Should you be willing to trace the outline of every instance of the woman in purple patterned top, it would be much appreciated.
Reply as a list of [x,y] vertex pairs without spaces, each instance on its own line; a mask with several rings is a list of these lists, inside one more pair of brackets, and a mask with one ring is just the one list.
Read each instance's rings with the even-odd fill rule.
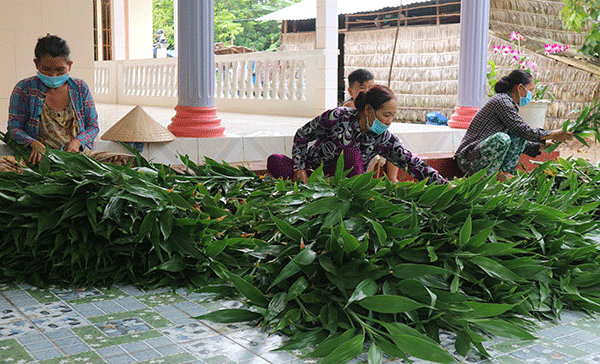
[[334,175],[338,157],[343,153],[345,170],[351,169],[349,177],[363,173],[370,160],[377,155],[381,155],[398,167],[405,170],[418,180],[428,179],[429,182],[442,183],[448,182],[435,169],[429,166],[405,148],[397,137],[387,130],[393,120],[397,106],[396,98],[390,89],[381,85],[376,85],[358,95],[355,100],[355,109],[340,107],[325,112],[298,129],[295,135],[291,158],[278,154],[270,155],[267,161],[267,169],[274,177],[306,182],[309,170],[313,170],[323,163],[325,174]]

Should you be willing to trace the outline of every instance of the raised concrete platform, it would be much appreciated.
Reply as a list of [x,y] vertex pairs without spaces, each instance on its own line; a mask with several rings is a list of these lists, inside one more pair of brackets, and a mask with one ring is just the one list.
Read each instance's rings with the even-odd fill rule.
[[[225,161],[229,163],[246,164],[266,161],[267,156],[274,153],[291,155],[293,136],[298,128],[308,122],[309,118],[304,118],[268,115],[228,113],[218,112],[225,130],[225,136],[217,138],[179,138],[169,143],[145,143],[142,155],[155,162],[167,164],[181,164],[178,155],[187,155],[196,162],[202,162],[205,156],[218,161]],[[393,123],[390,128],[410,151],[418,155],[454,153],[466,131],[462,129],[454,129],[444,126],[438,126],[415,124]],[[136,105],[96,104],[99,116],[100,136]],[[143,107],[146,112],[166,128],[176,112],[171,108]],[[127,151],[117,143],[106,141],[96,138],[95,150]],[[1,143],[0,153],[8,155],[7,147]],[[0,126],[1,130],[6,131],[6,120]]]

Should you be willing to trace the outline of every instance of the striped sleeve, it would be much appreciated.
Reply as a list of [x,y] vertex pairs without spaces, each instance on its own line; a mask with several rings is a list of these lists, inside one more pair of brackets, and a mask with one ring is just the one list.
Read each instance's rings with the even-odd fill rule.
[[35,139],[25,131],[26,125],[29,119],[29,110],[27,102],[28,98],[24,82],[19,82],[14,88],[9,101],[9,108],[8,131],[10,134],[12,139],[18,143],[24,145],[30,145]]
[[98,120],[98,115],[96,110],[94,101],[88,86],[84,81],[78,79],[79,95],[83,103],[83,116],[84,120],[83,125],[83,129],[77,137],[81,143],[83,148],[87,148],[92,149],[94,140],[99,133]]

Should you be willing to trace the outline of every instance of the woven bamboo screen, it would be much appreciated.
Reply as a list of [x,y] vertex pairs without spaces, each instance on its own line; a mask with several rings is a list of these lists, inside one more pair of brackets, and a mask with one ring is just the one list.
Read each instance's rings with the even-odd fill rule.
[[[536,77],[538,85],[549,85],[548,89],[555,97],[554,101],[549,105],[546,116],[546,128],[552,129],[561,125],[569,116],[570,111],[580,109],[584,104],[588,104],[599,97],[600,86],[598,75],[569,65],[563,62],[535,53],[535,50],[521,49],[527,56],[537,63],[540,75]],[[514,68],[510,66],[509,58],[499,53],[492,53],[492,47],[496,45],[513,44],[503,39],[490,34],[488,57],[495,62],[499,70],[499,76],[507,74]]]
[[[449,117],[452,113],[457,101],[458,67],[460,37],[460,24],[455,24],[435,26],[420,26],[400,27],[391,76],[390,86],[395,93],[398,101],[397,119],[407,122],[424,122],[426,113],[430,111],[438,111]],[[386,29],[346,32],[345,43],[344,71],[345,77],[357,68],[365,68],[373,73],[376,83],[387,85],[396,31],[395,27]]]
[[490,30],[500,34],[509,34],[513,31],[517,31],[527,37],[532,37],[550,40],[553,42],[565,43],[575,49],[579,48],[583,43],[585,35],[574,32],[567,31],[563,26],[560,16],[560,11],[564,5],[563,0],[491,0],[490,7]]
[[[390,85],[398,99],[397,119],[404,122],[423,123],[427,112],[438,111],[450,118],[457,101],[460,24],[444,24],[437,26],[412,26],[400,28],[392,72]],[[583,35],[564,30],[559,15],[563,0],[491,0],[490,30],[488,56],[498,65],[500,77],[511,71],[508,60],[492,52],[493,45],[512,44],[505,40],[512,31],[517,31],[527,37],[568,44],[574,50],[583,42]],[[537,53],[538,49],[525,49],[526,54],[537,63],[540,70],[538,81],[542,85],[549,84],[549,90],[556,98],[547,111],[547,128],[556,128],[569,117],[568,113],[597,98],[600,92],[598,74],[580,69]],[[344,77],[357,68],[366,68],[374,74],[376,82],[387,86],[396,28],[386,28],[346,32],[344,46]],[[314,48],[315,32],[282,34],[282,50],[301,50]]]
[[316,36],[315,32],[301,32],[297,33],[283,33],[281,36],[281,45],[278,50],[285,51],[298,51],[314,49],[315,45]]

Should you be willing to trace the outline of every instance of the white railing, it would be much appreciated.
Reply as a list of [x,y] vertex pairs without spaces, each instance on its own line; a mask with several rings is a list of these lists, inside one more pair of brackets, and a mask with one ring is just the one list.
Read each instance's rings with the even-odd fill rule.
[[[315,97],[317,88],[316,69],[319,62],[324,62],[324,55],[318,51],[304,51],[300,52],[262,52],[215,56],[215,104],[219,110],[227,112],[256,113],[311,117],[315,115]],[[94,98],[97,102],[169,107],[174,107],[177,103],[177,59],[155,59],[120,61],[103,61],[95,62]]]

